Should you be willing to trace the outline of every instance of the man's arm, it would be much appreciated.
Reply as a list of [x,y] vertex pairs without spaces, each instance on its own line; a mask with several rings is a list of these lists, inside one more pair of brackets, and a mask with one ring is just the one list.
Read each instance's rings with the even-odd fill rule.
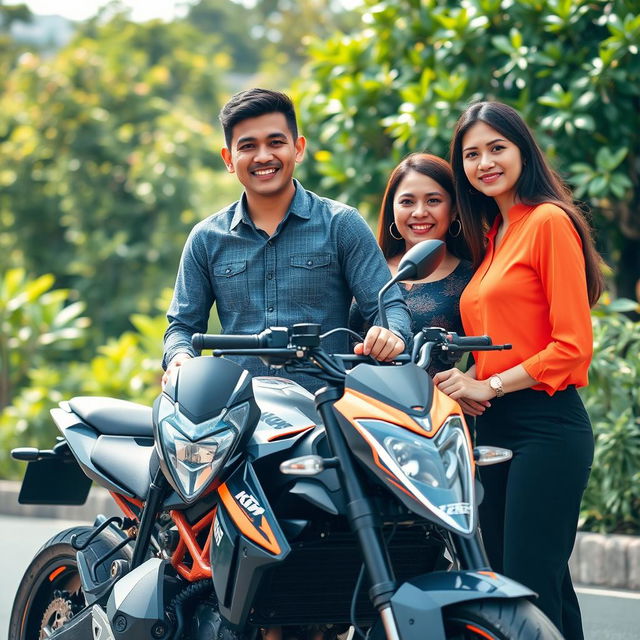
[[197,225],[189,236],[184,247],[176,280],[173,297],[167,315],[169,325],[164,336],[164,345],[163,368],[167,370],[162,383],[166,383],[169,375],[188,358],[198,355],[191,346],[191,338],[194,333],[206,331],[210,311],[215,299],[209,275],[207,255],[201,232]]
[[385,294],[384,303],[390,330],[382,329],[378,315],[378,292],[391,277],[391,273],[370,229],[366,222],[356,210],[348,210],[342,215],[338,229],[338,248],[344,275],[357,302],[363,317],[371,326],[362,345],[357,345],[354,352],[372,356],[382,360],[389,360],[405,350],[411,339],[411,318],[409,310],[397,285],[393,287]]

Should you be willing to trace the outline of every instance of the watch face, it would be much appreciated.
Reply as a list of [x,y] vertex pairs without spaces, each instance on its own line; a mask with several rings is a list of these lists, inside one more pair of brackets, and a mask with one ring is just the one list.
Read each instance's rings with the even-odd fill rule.
[[493,377],[491,377],[489,382],[492,389],[496,390],[500,388],[500,382],[497,378]]

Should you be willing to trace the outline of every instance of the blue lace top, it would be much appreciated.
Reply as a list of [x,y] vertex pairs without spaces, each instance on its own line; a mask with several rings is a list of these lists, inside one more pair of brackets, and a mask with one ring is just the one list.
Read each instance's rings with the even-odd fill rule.
[[[426,326],[442,327],[448,331],[452,331],[462,335],[463,331],[459,307],[460,296],[473,274],[473,268],[470,262],[461,260],[455,269],[446,277],[432,282],[413,284],[410,288],[400,283],[400,288],[412,315],[412,333]],[[369,323],[365,322],[355,301],[350,308],[349,325],[354,331],[363,335],[369,327]],[[431,376],[440,371],[450,368],[452,365],[439,362],[433,362],[428,371]]]

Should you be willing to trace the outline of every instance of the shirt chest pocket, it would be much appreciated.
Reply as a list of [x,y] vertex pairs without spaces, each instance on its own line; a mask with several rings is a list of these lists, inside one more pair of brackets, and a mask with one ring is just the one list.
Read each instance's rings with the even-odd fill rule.
[[247,260],[227,262],[218,263],[214,265],[213,270],[215,281],[215,288],[216,304],[221,311],[227,309],[230,311],[241,311],[246,304],[249,294],[247,268]]
[[305,253],[290,255],[289,271],[290,291],[293,301],[304,304],[314,304],[330,294],[330,280],[332,260],[331,254],[326,253],[316,254]]

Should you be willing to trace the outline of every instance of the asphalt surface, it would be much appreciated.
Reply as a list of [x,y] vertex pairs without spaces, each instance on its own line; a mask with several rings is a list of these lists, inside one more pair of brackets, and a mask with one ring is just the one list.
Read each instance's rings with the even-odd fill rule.
[[[85,523],[22,517],[0,516],[0,542],[3,553],[3,568],[0,581],[0,639],[7,638],[8,623],[14,595],[20,580],[33,555],[47,540],[58,532],[68,527]],[[582,609],[585,628],[586,640],[638,640],[640,636],[640,593],[634,592],[578,587],[578,594]]]

